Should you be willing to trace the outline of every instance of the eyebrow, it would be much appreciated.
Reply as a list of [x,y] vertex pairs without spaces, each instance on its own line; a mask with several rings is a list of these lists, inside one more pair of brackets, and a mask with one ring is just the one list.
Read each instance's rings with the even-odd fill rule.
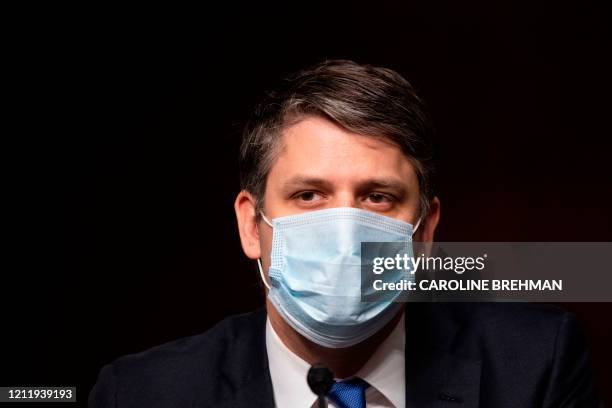
[[[358,182],[356,188],[357,192],[363,192],[375,189],[385,189],[392,190],[399,195],[405,195],[407,192],[407,184],[398,178],[379,178],[373,177]],[[297,175],[285,181],[282,186],[283,193],[290,193],[299,188],[319,188],[325,190],[330,190],[333,188],[333,184],[327,180],[322,178]]]
[[319,188],[328,190],[332,188],[332,184],[328,181],[322,178],[305,176],[295,176],[283,182],[282,189],[283,193],[289,193],[293,192],[293,190],[301,188]]
[[389,178],[372,178],[359,183],[359,189],[368,190],[380,188],[388,189],[403,193],[407,192],[407,183],[402,181],[401,179]]

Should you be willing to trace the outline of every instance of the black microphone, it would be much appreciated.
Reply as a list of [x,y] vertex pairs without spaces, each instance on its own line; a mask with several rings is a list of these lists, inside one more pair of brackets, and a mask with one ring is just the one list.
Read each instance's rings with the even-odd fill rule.
[[315,363],[309,370],[307,376],[307,382],[310,388],[318,397],[318,402],[319,408],[326,408],[327,404],[326,395],[329,391],[334,383],[332,372],[325,366],[323,364]]

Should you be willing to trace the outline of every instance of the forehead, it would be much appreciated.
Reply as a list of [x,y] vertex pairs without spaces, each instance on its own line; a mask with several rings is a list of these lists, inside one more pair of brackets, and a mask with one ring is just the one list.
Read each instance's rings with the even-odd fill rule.
[[409,185],[416,184],[416,177],[412,164],[396,144],[381,137],[366,136],[351,132],[324,118],[311,116],[307,117],[287,128],[283,133],[277,153],[269,174],[269,181],[276,179],[284,179],[297,175],[321,177],[331,181],[347,181],[369,177],[392,177],[400,179]]

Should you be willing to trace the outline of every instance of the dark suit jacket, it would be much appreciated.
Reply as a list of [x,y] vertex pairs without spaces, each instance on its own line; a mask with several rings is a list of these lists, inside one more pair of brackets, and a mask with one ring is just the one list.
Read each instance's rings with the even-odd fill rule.
[[[413,303],[406,306],[406,385],[407,407],[595,407],[599,404],[593,388],[584,339],[572,315],[548,306],[511,303]],[[115,407],[273,407],[273,394],[265,343],[265,310],[226,319],[204,334],[179,340],[135,355],[126,356],[103,368],[89,399],[90,408]]]

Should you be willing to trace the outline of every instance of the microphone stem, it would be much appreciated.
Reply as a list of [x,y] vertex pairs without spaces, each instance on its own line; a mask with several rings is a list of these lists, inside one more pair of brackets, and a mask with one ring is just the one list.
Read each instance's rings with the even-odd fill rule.
[[318,407],[321,408],[327,408],[327,402],[325,396],[322,394],[321,393],[318,397]]

